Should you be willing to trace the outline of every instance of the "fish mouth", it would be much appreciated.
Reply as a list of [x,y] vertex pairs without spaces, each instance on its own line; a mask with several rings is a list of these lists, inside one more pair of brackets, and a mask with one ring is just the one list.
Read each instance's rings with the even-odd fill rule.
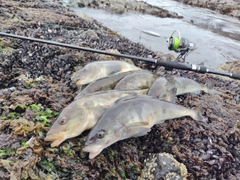
[[65,141],[66,138],[65,137],[64,132],[60,132],[62,133],[54,134],[47,134],[47,135],[44,139],[44,141],[52,141],[51,147],[53,148],[54,147],[58,146],[64,141]]
[[78,86],[80,86],[88,84],[92,81],[90,80],[83,79],[85,80],[81,79],[83,78],[79,78],[75,80],[75,84]]
[[89,159],[93,159],[94,158],[98,155],[100,154],[103,149],[100,145],[87,145],[89,146],[85,146],[82,150],[82,151],[87,152],[89,152]]
[[82,79],[80,78],[75,78],[77,79],[73,79],[73,80],[77,86],[83,85],[82,84]]

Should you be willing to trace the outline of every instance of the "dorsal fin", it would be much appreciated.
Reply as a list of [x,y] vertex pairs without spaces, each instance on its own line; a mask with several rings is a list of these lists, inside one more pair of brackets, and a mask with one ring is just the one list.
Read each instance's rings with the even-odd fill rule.
[[176,82],[175,77],[173,76],[169,76],[164,78],[170,83],[174,85]]

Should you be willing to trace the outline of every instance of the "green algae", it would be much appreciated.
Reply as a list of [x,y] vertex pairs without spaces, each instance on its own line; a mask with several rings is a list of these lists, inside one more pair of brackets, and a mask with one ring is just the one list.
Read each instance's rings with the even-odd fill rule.
[[7,155],[13,155],[17,152],[13,149],[11,148],[2,148],[4,149],[0,149],[0,157]]

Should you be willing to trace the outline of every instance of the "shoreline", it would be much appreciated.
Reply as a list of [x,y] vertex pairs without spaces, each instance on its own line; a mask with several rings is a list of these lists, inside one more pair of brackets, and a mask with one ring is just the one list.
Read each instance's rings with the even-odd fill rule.
[[174,0],[176,1],[187,4],[192,6],[196,6],[198,7],[210,9],[218,12],[222,14],[238,18],[240,21],[240,2],[239,2],[235,0]]

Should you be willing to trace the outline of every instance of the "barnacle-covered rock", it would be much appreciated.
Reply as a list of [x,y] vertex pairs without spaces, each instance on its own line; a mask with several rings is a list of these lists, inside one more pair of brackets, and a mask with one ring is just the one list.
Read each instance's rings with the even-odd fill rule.
[[237,18],[240,18],[239,6],[238,1],[234,0],[226,0],[228,1],[222,0],[217,0],[219,1],[213,0],[181,0],[177,0],[182,2],[186,4],[187,4],[204,8],[206,8],[220,12],[222,14],[233,16]]
[[182,179],[186,179],[188,173],[185,165],[181,163],[178,162],[171,154],[165,153],[160,153],[158,154],[150,154],[148,158],[144,160],[143,169],[141,175],[138,179],[139,180],[145,180],[149,179],[156,180],[161,179],[172,180],[177,179],[181,180]]

